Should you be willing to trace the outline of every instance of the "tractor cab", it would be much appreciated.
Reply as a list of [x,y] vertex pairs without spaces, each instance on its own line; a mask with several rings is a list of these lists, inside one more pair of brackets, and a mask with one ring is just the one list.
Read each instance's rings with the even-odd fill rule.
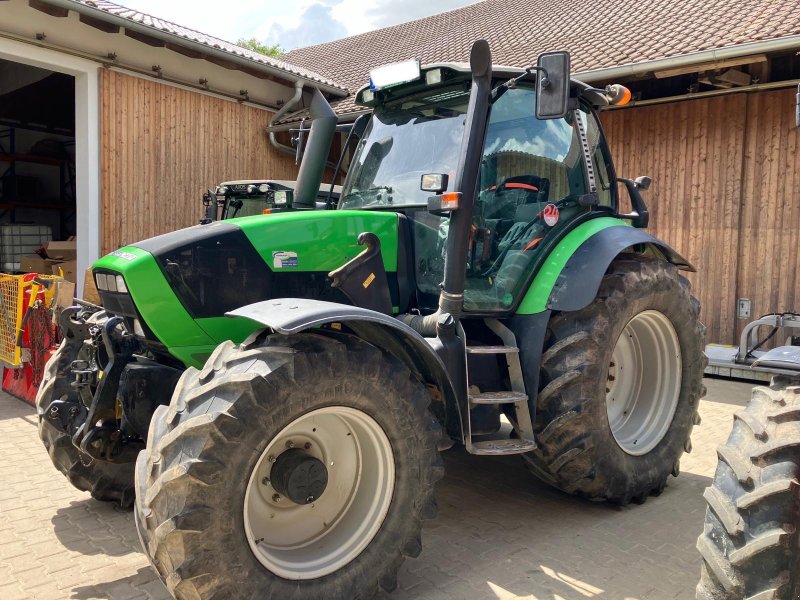
[[[203,195],[204,214],[199,224],[208,224],[214,221],[231,219],[239,217],[252,216],[293,210],[293,197],[296,181],[283,180],[255,179],[257,180],[240,180],[223,182]],[[321,183],[316,198],[315,209],[327,208],[329,201],[337,203],[341,190],[341,186]]]
[[[421,309],[436,309],[445,270],[445,257],[453,210],[429,210],[429,201],[465,195],[473,190],[457,189],[465,142],[478,146],[478,181],[466,241],[466,275],[463,309],[465,313],[493,313],[513,311],[523,299],[531,275],[556,242],[580,222],[599,216],[616,214],[618,203],[613,165],[592,101],[602,97],[577,81],[570,82],[565,71],[559,74],[564,84],[564,111],[550,118],[537,118],[537,75],[529,70],[505,67],[493,67],[491,103],[486,110],[483,139],[465,141],[472,75],[470,64],[450,63],[424,66],[412,61],[381,68],[383,88],[373,84],[358,91],[357,102],[373,109],[373,115],[356,148],[338,205],[339,209],[390,210],[401,214],[413,245],[413,269],[416,299]],[[402,81],[392,83],[392,71]]]

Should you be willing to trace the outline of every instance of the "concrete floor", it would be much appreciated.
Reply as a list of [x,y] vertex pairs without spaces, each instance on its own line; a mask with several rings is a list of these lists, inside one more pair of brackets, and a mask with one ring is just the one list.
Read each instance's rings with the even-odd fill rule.
[[[529,476],[516,457],[474,457],[456,449],[445,453],[446,475],[438,489],[439,517],[425,528],[421,557],[405,562],[398,577],[400,588],[381,600],[439,599],[616,600],[693,599],[701,561],[693,546],[702,526],[704,511],[703,489],[709,484],[716,465],[716,447],[727,439],[734,411],[748,402],[751,384],[707,379],[708,394],[699,407],[703,423],[693,431],[693,452],[683,458],[681,476],[671,480],[663,494],[641,506],[618,507],[592,503],[564,495]],[[131,513],[91,499],[88,494],[75,490],[55,471],[37,435],[35,410],[29,406],[4,394],[0,396],[0,564],[0,599],[72,600],[169,598],[140,550]]]

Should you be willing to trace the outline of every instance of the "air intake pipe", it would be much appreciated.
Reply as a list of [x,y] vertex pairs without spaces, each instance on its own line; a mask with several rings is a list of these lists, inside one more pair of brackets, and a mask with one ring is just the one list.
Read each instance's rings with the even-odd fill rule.
[[459,208],[451,214],[446,250],[444,278],[437,311],[430,315],[401,315],[399,319],[423,335],[431,337],[436,335],[436,325],[442,313],[449,313],[457,317],[463,309],[466,263],[473,208],[477,192],[478,180],[488,113],[490,108],[489,99],[492,77],[491,54],[488,43],[484,40],[477,40],[471,49],[470,64],[472,75],[472,85],[465,122],[465,128],[460,149],[460,157],[454,189],[461,193]]
[[300,208],[315,208],[316,200],[323,177],[330,149],[337,125],[337,118],[335,113],[319,90],[315,89],[313,95],[309,112],[312,119],[312,123],[307,143],[298,174],[294,196],[294,206]]

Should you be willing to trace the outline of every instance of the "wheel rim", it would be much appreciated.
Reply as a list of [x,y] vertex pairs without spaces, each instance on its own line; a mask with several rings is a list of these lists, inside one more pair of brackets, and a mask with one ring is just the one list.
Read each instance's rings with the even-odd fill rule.
[[616,343],[609,368],[606,389],[606,404],[610,428],[618,445],[629,455],[642,455],[648,453],[664,438],[671,424],[680,396],[682,363],[679,339],[671,321],[659,311],[647,310],[638,314],[627,324]]
[[[286,427],[267,445],[250,476],[246,491],[243,511],[245,532],[254,556],[270,571],[283,578],[300,580],[321,577],[338,570],[358,556],[376,535],[382,524],[391,503],[395,481],[394,457],[389,439],[378,423],[366,413],[350,407],[334,406],[316,410],[301,416]],[[270,478],[272,467],[283,452],[292,447],[300,448],[327,466],[328,482],[324,492],[310,504],[296,504],[286,497],[275,497],[276,491]]]

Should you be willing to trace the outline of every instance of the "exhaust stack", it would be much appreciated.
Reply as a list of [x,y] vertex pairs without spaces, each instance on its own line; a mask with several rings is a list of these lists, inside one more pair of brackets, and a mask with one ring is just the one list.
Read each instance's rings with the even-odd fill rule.
[[294,206],[301,208],[315,208],[317,195],[322,181],[327,160],[337,123],[337,118],[335,113],[319,90],[315,89],[313,95],[309,113],[312,119],[309,137],[298,174],[294,196]]

